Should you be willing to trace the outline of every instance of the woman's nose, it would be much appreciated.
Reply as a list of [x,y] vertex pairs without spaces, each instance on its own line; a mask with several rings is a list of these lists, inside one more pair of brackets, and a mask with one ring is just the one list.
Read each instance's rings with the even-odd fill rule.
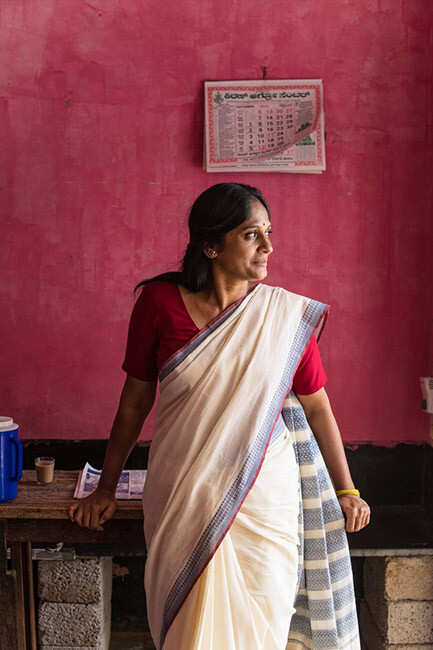
[[270,240],[269,237],[264,236],[261,241],[260,244],[260,248],[266,252],[270,254],[273,250],[273,248]]

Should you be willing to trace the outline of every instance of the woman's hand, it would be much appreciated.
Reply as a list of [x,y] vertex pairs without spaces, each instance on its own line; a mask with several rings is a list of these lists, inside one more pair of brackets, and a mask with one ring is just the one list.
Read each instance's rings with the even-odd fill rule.
[[346,532],[357,532],[369,524],[370,520],[370,509],[367,503],[361,498],[355,495],[341,495],[338,499],[341,507],[346,518]]
[[103,531],[102,525],[113,516],[116,509],[116,500],[114,494],[110,491],[98,487],[94,492],[87,497],[71,504],[68,511],[69,517],[72,522],[76,522],[79,526],[88,528],[92,530]]

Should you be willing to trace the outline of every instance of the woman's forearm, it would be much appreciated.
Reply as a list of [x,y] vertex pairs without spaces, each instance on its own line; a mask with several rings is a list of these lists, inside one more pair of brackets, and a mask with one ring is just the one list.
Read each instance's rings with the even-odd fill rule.
[[326,393],[323,389],[316,394],[311,396],[299,397],[304,407],[309,424],[316,438],[333,483],[336,490],[341,489],[353,488],[354,486],[348,465],[342,440],[341,435]]
[[118,411],[115,417],[106,450],[103,468],[99,484],[100,488],[114,493],[116,489],[119,478],[127,459],[139,435],[145,418],[147,414],[137,410],[133,411],[127,411],[125,409]]
[[353,488],[354,486],[347,462],[344,448],[338,426],[332,412],[329,414],[317,412],[310,415],[308,419],[311,428],[316,438],[333,483],[336,490],[342,489]]
[[115,417],[106,450],[103,468],[98,488],[114,493],[121,473],[128,457],[136,442],[144,422],[152,408],[155,396],[156,384],[149,382],[142,382],[129,376],[125,383],[120,400],[119,407]]

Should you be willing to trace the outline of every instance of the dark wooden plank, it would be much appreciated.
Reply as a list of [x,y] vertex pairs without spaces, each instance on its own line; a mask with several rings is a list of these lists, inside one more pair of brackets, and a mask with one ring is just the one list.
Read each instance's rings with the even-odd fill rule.
[[16,593],[15,608],[17,635],[17,650],[27,650],[26,617],[26,599],[24,579],[25,564],[25,560],[23,556],[23,544],[19,543],[11,543],[11,566],[16,576]]
[[10,650],[19,650],[18,644],[17,623],[16,611],[17,605],[17,589],[16,572],[8,569],[7,561],[6,532],[7,522],[0,520],[0,648]]
[[126,520],[113,519],[104,524],[104,530],[99,532],[80,527],[67,519],[63,520],[17,519],[10,519],[8,523],[7,538],[9,542],[25,542],[31,540],[34,545],[46,543],[53,544],[64,542],[69,546],[75,543],[92,544],[101,544],[106,545],[111,543],[121,545],[127,550],[134,547],[139,548],[144,548],[144,537],[142,521],[126,519]]
[[17,597],[17,589],[15,572],[10,571],[5,575],[0,575],[0,649],[11,650],[19,650],[17,635],[17,619],[16,615]]
[[36,616],[36,612],[34,588],[33,561],[32,560],[32,546],[30,541],[22,545],[25,546],[25,562],[26,568],[25,577],[26,601],[26,617],[28,625],[27,631],[28,643],[30,650],[37,650],[37,639]]
[[0,520],[0,576],[4,576],[7,575],[8,566],[7,561],[7,526],[8,524],[6,520]]

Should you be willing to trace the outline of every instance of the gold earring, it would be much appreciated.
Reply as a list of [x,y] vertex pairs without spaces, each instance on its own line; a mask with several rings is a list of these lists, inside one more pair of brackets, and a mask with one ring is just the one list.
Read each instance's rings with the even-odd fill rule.
[[207,255],[210,258],[215,258],[217,254],[215,250],[210,250],[212,249],[208,250]]

